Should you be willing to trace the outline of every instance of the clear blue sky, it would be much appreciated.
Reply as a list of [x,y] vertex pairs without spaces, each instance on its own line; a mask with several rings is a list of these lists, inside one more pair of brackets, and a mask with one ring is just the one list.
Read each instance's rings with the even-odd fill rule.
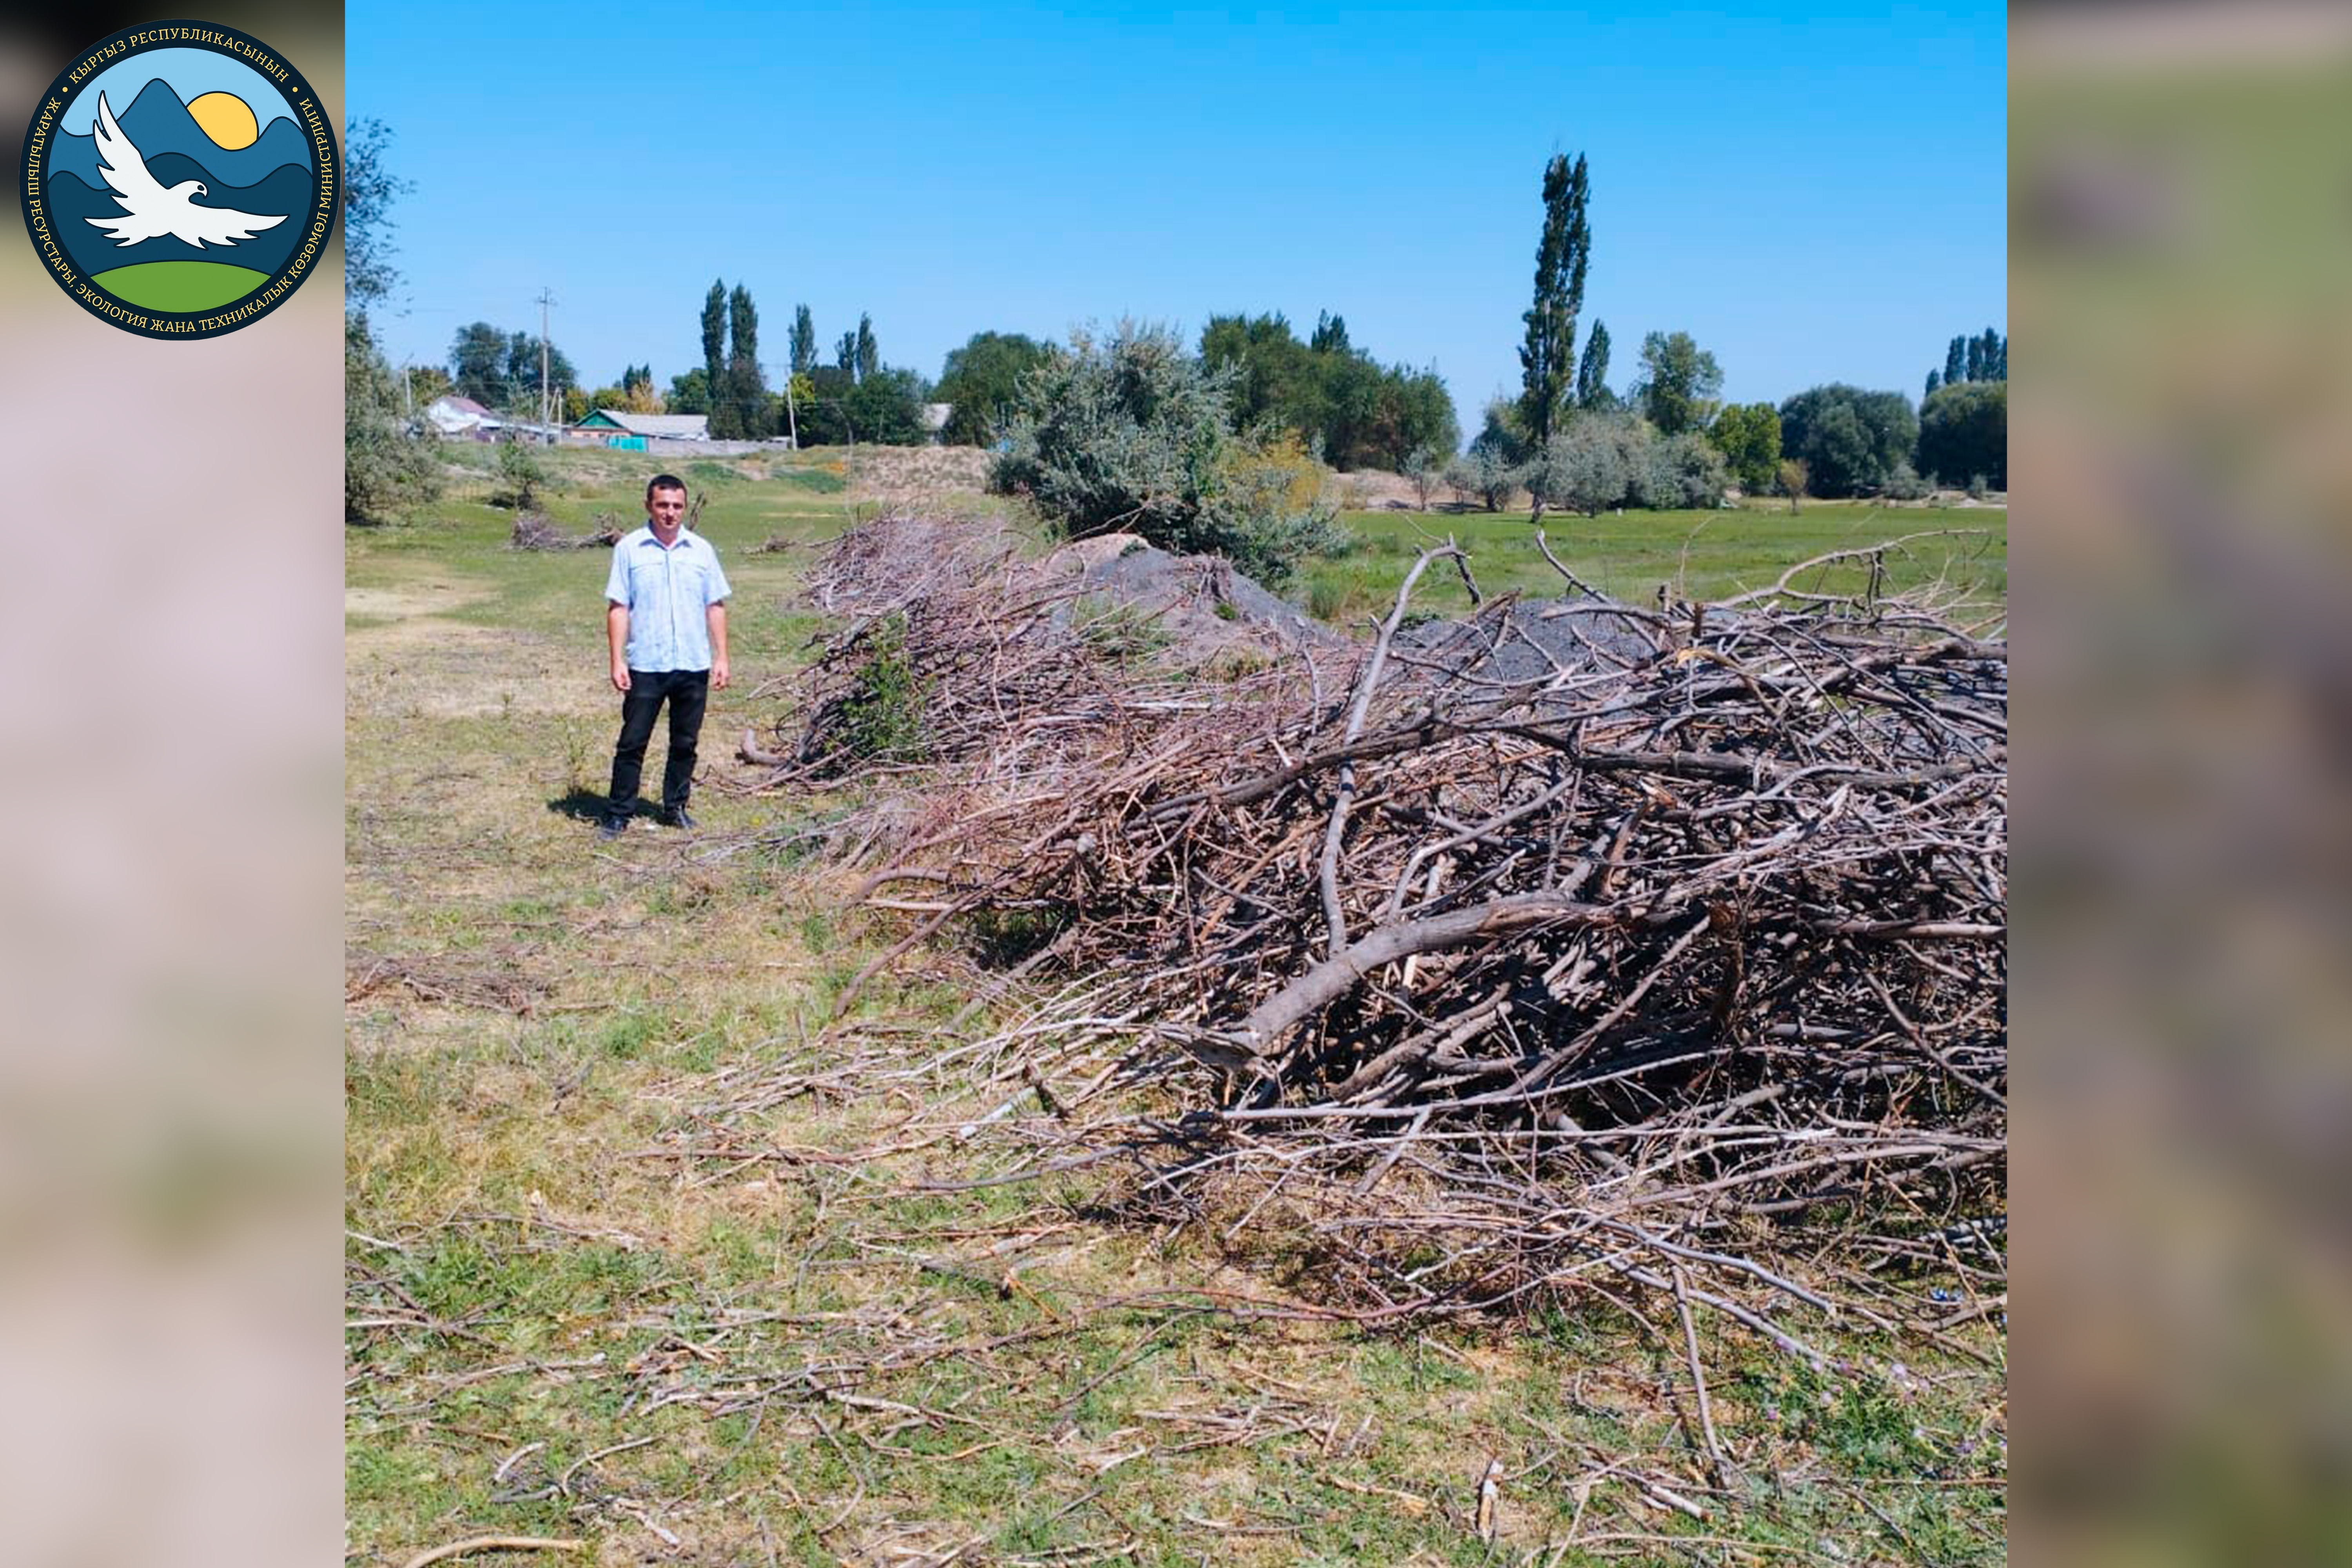
[[1684,329],[1717,357],[1732,401],[1775,400],[1830,379],[1918,394],[1951,335],[2006,324],[2006,17],[2002,5],[1604,7],[1587,13],[875,6],[792,9],[355,0],[348,9],[348,115],[394,126],[392,168],[417,184],[395,212],[407,313],[381,321],[395,360],[440,363],[457,327],[478,319],[535,332],[540,287],[556,293],[551,335],[592,386],[649,361],[659,384],[700,363],[698,310],[713,277],[749,286],[760,309],[762,361],[782,364],[794,304],[809,303],[824,349],[869,311],[884,360],[937,376],[944,353],[982,329],[1059,339],[1073,326],[1131,315],[1198,331],[1211,313],[1284,311],[1304,339],[1324,309],[1343,314],[1356,346],[1444,375],[1469,435],[1487,397],[1517,387],[1548,156],[1558,150],[1590,159],[1591,261],[1578,344],[1597,316],[1612,335],[1612,384],[1632,379],[1644,332]]

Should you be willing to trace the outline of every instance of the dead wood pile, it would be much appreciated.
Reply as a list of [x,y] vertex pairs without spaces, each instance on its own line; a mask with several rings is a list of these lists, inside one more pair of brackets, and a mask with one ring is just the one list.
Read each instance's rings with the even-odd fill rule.
[[[1026,1002],[999,1035],[937,1047],[964,1075],[1027,1084],[1055,1117],[1025,1121],[1034,1170],[1134,1156],[1137,1202],[1188,1212],[1238,1198],[1311,1237],[1321,1286],[1371,1316],[1494,1305],[1541,1290],[1643,1285],[1715,1306],[1789,1347],[1807,1348],[1769,1317],[1774,1294],[1824,1299],[1756,1260],[1835,1234],[1809,1277],[1843,1270],[1856,1311],[1906,1312],[1889,1279],[1921,1265],[1996,1289],[2000,1264],[1969,1251],[2005,1206],[2006,654],[1916,599],[1843,600],[1780,585],[1705,608],[1633,609],[1579,590],[1559,602],[1487,602],[1469,620],[1402,631],[1418,578],[1467,566],[1449,547],[1423,555],[1369,647],[1278,638],[1256,667],[1189,671],[1131,657],[1065,614],[1071,589],[1017,563],[1000,539],[900,522],[846,535],[814,577],[815,603],[846,621],[815,669],[780,780],[848,776],[871,785],[834,840],[867,904],[919,916],[891,959],[959,923]],[[885,624],[892,679],[921,714],[917,738],[897,754],[862,754],[849,742]],[[1157,1089],[1156,1110],[1097,1111],[1120,1084]]]

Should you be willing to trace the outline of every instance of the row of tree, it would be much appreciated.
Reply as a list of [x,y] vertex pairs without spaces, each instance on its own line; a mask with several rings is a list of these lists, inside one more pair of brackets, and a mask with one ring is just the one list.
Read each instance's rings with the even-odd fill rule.
[[2007,380],[2007,344],[2005,336],[1990,326],[1976,336],[1959,335],[1950,340],[1944,366],[1928,371],[1922,400],[1933,396],[1941,386]]
[[1445,384],[1433,367],[1384,366],[1350,342],[1343,317],[1322,313],[1311,338],[1302,344],[1282,313],[1211,317],[1200,338],[1199,355],[1208,370],[1234,372],[1230,392],[1231,412],[1237,423],[1292,435],[1310,452],[1341,471],[1368,467],[1402,472],[1416,452],[1452,453],[1460,444],[1460,430]]

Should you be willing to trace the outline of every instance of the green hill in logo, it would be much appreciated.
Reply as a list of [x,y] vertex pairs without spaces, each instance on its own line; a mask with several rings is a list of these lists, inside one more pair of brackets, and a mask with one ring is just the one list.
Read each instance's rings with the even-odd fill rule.
[[157,311],[186,313],[215,309],[236,300],[268,283],[269,274],[226,263],[188,260],[136,263],[91,275],[90,281],[122,301]]

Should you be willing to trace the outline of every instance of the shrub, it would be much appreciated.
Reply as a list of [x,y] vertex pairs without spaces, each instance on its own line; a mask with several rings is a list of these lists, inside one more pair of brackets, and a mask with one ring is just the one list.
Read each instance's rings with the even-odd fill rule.
[[1568,431],[1553,436],[1540,462],[1533,466],[1528,487],[1539,503],[1594,515],[1602,509],[1624,503],[1634,472],[1626,460],[1625,445],[1619,431],[1606,427],[1620,423],[1613,419],[1580,419]]
[[500,445],[499,456],[499,475],[506,488],[498,499],[517,510],[528,510],[535,504],[541,489],[548,484],[548,476],[530,445],[520,441],[510,441]]
[[849,752],[860,759],[885,761],[919,761],[928,752],[924,711],[926,693],[907,650],[908,622],[903,611],[881,618],[861,635],[866,654],[841,706],[841,740]]
[[1909,463],[1897,463],[1882,491],[1887,499],[1898,500],[1917,500],[1927,499],[1933,491],[1933,486],[1920,477]]
[[1728,466],[1722,453],[1700,434],[1688,433],[1650,441],[1643,451],[1643,463],[1634,488],[1640,504],[1666,510],[1711,509],[1721,503],[1729,482]]
[[1127,529],[1175,553],[1220,553],[1254,576],[1276,586],[1286,581],[1301,556],[1337,542],[1332,510],[1320,498],[1321,472],[1293,438],[1266,443],[1234,436],[1226,422],[1230,374],[1210,373],[1165,329],[1123,323],[1107,340],[1075,332],[1068,349],[1057,349],[1025,378],[1005,449],[992,468],[991,486],[1002,493],[1024,494],[1075,537]]

